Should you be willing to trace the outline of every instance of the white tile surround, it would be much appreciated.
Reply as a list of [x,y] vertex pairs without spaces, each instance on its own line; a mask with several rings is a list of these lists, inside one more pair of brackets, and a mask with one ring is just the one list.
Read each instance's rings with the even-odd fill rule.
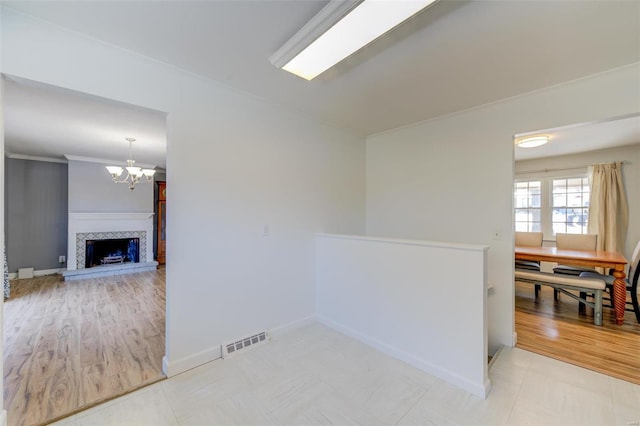
[[[154,212],[133,213],[123,212],[121,213],[69,213],[68,232],[67,269],[63,274],[66,280],[112,275],[116,273],[139,272],[155,268],[158,263],[153,261],[153,224]],[[84,244],[87,239],[93,239],[95,235],[101,235],[105,238],[140,238],[140,262],[136,267],[128,266],[112,265],[93,268],[84,271]]]
[[504,348],[489,371],[493,387],[486,401],[316,323],[272,338],[271,342],[223,360],[217,360],[58,422],[56,426],[147,425],[177,425],[184,426],[229,425],[456,425],[633,425],[640,421],[640,386],[515,348]]

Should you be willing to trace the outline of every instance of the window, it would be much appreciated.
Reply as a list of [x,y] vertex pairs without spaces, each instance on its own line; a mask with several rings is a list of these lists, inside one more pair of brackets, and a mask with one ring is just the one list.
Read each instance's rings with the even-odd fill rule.
[[515,230],[527,232],[541,232],[541,181],[526,181],[515,183]]
[[583,176],[574,177],[548,178],[516,181],[514,187],[514,207],[515,231],[538,232],[542,231],[547,238],[554,236],[558,233],[569,233],[582,234],[587,233],[589,200],[590,192],[588,178]]
[[553,179],[552,187],[553,209],[552,218],[553,236],[557,233],[564,233],[585,234],[587,232],[589,197],[590,196],[588,178],[569,178],[567,179]]

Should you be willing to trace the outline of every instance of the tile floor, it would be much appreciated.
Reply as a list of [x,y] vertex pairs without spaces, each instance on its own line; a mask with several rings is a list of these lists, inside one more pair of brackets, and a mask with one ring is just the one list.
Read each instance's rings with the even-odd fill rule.
[[314,324],[274,338],[268,343],[224,360],[218,360],[57,422],[55,426],[150,425],[368,425],[640,425],[640,386],[515,348],[505,348],[498,356],[490,371],[493,388],[488,399],[483,400],[366,346],[319,324]]

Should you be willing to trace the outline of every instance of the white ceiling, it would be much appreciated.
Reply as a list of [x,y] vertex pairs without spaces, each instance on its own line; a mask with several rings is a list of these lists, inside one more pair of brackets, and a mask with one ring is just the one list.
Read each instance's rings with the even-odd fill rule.
[[136,138],[132,151],[136,163],[144,163],[148,166],[166,167],[166,115],[161,112],[93,96],[13,77],[6,77],[5,82],[5,150],[9,157],[15,154],[58,159],[64,159],[65,155],[111,160],[114,165],[124,162],[129,157],[129,143],[124,139],[128,137]]
[[[594,123],[581,123],[553,129],[539,130],[532,134],[547,134],[550,138],[548,144],[535,148],[525,148],[515,147],[515,160],[524,160],[564,155],[580,152],[591,151],[640,144],[640,113],[631,116],[615,118]],[[530,134],[528,133],[516,136],[524,136]]]
[[306,0],[302,1],[45,1],[2,1],[6,6],[218,81],[232,87],[308,113],[318,118],[366,135],[502,99],[640,61],[640,1],[440,1],[415,18],[314,80],[309,82],[273,67],[267,59],[309,19],[325,5],[326,1]]

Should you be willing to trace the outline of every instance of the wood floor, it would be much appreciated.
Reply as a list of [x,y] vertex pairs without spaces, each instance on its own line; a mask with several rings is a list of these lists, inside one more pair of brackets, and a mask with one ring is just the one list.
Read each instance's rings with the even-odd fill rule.
[[517,347],[557,359],[633,383],[640,384],[640,326],[632,312],[626,312],[624,325],[620,326],[615,325],[613,309],[603,307],[603,326],[593,325],[593,309],[587,307],[584,314],[578,314],[578,302],[563,294],[559,302],[554,302],[552,288],[542,286],[541,298],[535,299],[532,284],[516,283],[515,312],[515,324],[518,337]]
[[43,424],[71,413],[162,379],[162,359],[165,349],[165,269],[161,268],[156,271],[93,279],[66,282],[58,275],[11,281],[11,297],[4,305],[4,400],[9,418],[9,426],[27,426]]

